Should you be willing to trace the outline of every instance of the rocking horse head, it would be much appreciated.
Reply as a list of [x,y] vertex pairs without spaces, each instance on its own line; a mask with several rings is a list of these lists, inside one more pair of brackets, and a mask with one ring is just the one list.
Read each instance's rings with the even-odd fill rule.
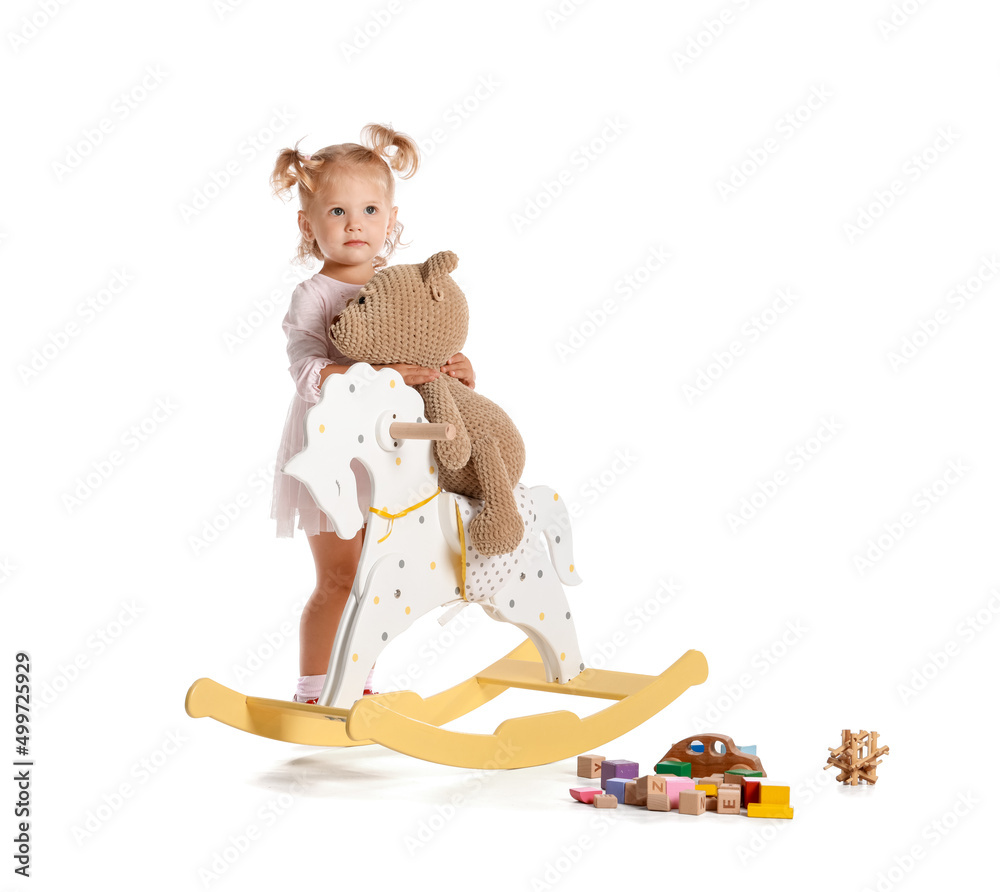
[[399,372],[387,368],[376,372],[368,363],[356,363],[345,373],[328,376],[323,383],[320,400],[308,410],[304,422],[304,448],[283,465],[282,470],[305,484],[316,503],[329,517],[340,538],[352,538],[367,518],[358,509],[356,479],[350,467],[353,458],[361,461],[371,478],[373,504],[406,502],[411,504],[421,492],[423,499],[436,490],[437,480],[430,440],[393,438],[389,429],[394,422],[425,423],[423,400],[415,390],[405,385]]

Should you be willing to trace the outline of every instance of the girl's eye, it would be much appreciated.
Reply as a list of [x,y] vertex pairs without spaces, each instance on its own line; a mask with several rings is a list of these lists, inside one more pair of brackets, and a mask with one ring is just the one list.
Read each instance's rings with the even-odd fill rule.
[[342,208],[336,207],[330,211],[331,214],[337,216],[343,215],[344,212]]
[[369,205],[371,206],[366,207],[366,213],[373,214],[377,213],[377,207],[373,206]]

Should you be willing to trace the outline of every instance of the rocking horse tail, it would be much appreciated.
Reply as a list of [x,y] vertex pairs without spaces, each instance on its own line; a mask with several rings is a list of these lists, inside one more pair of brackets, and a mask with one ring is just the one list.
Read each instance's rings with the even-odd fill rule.
[[529,488],[534,503],[537,509],[538,523],[544,533],[553,565],[561,582],[567,585],[576,585],[583,581],[576,570],[573,552],[572,533],[568,508],[564,500],[552,488],[542,485]]

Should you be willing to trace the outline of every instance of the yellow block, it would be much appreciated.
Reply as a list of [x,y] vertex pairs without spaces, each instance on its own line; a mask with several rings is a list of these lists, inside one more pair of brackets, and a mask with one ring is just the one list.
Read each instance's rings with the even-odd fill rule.
[[760,791],[760,804],[765,805],[789,805],[790,797],[790,788],[786,786],[767,785],[761,784]]
[[701,784],[695,786],[695,790],[701,790],[706,792],[706,796],[717,797],[717,785],[713,784]]
[[774,804],[750,803],[747,807],[748,817],[771,818],[781,818],[792,819],[794,809],[786,805]]

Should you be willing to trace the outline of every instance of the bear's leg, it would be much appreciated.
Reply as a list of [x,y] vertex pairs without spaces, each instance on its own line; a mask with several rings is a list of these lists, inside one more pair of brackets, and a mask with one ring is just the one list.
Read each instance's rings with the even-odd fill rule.
[[475,548],[481,555],[490,556],[513,552],[524,538],[525,532],[524,523],[518,511],[508,473],[496,439],[492,436],[473,441],[471,459],[482,490],[484,506],[481,512],[470,524],[470,537]]

